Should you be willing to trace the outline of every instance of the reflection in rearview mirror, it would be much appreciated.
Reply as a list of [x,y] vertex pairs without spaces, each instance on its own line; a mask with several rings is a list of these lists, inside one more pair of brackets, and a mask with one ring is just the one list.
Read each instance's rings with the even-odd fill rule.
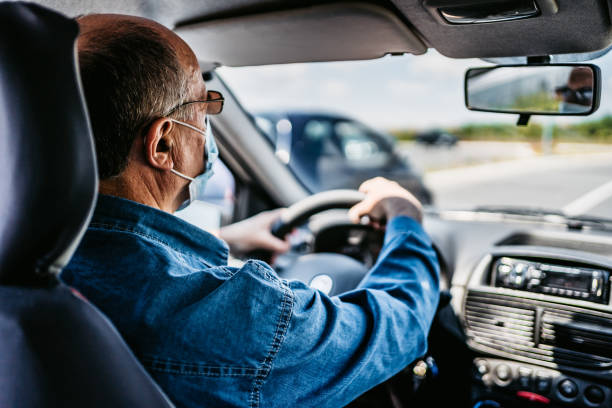
[[597,111],[599,99],[600,76],[599,69],[593,65],[524,65],[522,66],[503,66],[487,68],[474,68],[467,71],[465,88],[467,109],[507,113],[557,115],[587,115]]

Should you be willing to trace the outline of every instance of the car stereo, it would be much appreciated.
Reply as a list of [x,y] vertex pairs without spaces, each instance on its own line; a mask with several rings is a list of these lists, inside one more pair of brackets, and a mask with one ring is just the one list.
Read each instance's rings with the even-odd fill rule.
[[529,260],[506,257],[501,257],[493,263],[493,281],[496,287],[508,288],[578,299],[600,303],[608,303],[608,297],[610,272],[606,270],[577,266],[568,266],[558,265]]

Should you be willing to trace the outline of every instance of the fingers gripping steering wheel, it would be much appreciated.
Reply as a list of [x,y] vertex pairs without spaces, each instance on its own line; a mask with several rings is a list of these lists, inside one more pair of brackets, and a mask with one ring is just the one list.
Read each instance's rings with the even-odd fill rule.
[[273,226],[271,230],[272,234],[280,238],[282,238],[297,226],[302,224],[311,216],[315,214],[329,209],[340,208],[350,208],[364,199],[365,195],[359,191],[346,189],[338,189],[326,191],[312,195],[292,205],[283,213],[281,217]]
[[[362,263],[346,255],[335,253],[314,253],[301,256],[288,268],[279,273],[283,279],[297,279],[332,296],[355,288],[366,274],[368,270]],[[277,222],[271,229],[273,235],[282,238],[296,227],[303,224],[313,215],[329,209],[344,208],[350,208],[364,199],[365,195],[355,190],[341,189],[318,193],[299,201],[288,208]]]

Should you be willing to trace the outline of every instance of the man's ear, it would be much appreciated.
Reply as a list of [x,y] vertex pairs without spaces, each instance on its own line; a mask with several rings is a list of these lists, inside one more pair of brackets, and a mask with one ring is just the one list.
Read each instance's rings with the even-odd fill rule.
[[173,125],[172,121],[167,118],[161,118],[154,121],[150,126],[145,134],[144,141],[144,152],[146,162],[150,165],[161,170],[169,170],[173,168],[172,151],[174,144],[173,138],[170,135]]

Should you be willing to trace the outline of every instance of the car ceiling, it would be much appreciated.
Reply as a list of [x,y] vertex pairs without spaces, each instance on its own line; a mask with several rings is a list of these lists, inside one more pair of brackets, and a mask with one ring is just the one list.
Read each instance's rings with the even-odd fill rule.
[[484,3],[506,2],[515,0],[389,0],[385,1],[221,0],[92,0],[35,0],[40,3],[72,16],[100,12],[107,12],[136,15],[155,20],[174,30],[188,42],[201,60],[224,65],[239,66],[312,61],[344,60],[377,58],[389,53],[399,54],[403,53],[422,54],[429,48],[434,48],[442,54],[454,58],[487,58],[578,53],[595,51],[608,47],[612,42],[612,29],[610,14],[611,0],[535,0],[541,12],[538,17],[521,20],[465,25],[450,25],[439,16],[438,7],[453,5],[469,5],[480,8]]

